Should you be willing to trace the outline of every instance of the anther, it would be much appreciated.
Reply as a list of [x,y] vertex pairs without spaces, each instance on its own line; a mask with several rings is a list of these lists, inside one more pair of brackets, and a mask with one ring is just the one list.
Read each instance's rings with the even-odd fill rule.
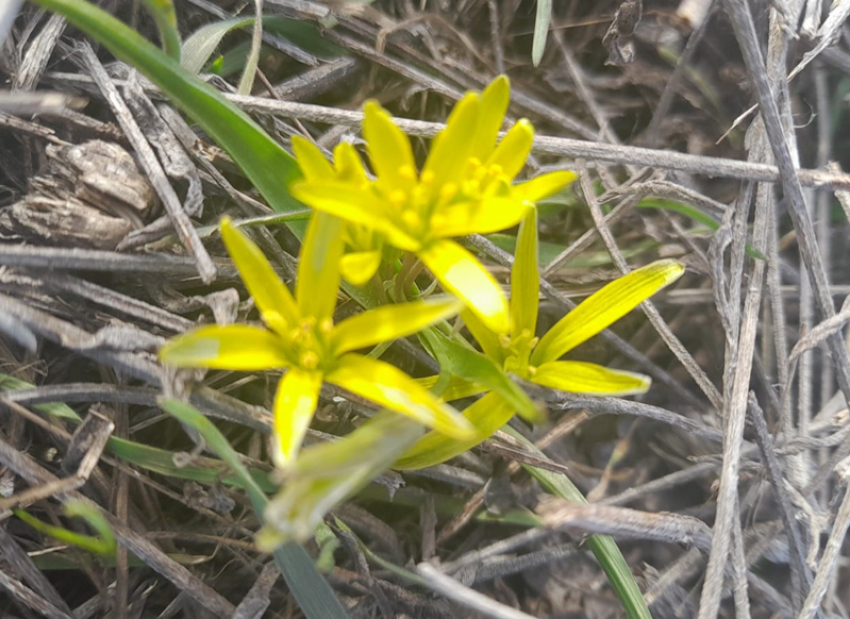
[[395,190],[390,194],[389,198],[391,203],[396,207],[401,207],[406,203],[407,199],[407,195],[404,191],[400,190]]
[[319,356],[313,350],[309,350],[302,353],[299,360],[300,366],[304,369],[310,370],[314,369],[318,366],[319,360]]
[[421,223],[421,219],[418,213],[411,209],[407,209],[402,214],[402,219],[407,226],[411,228],[415,228],[419,227]]
[[416,176],[416,171],[409,165],[404,165],[399,168],[398,172],[400,177],[406,180],[415,180]]
[[448,183],[440,189],[440,201],[448,201],[454,198],[458,191],[458,186],[454,183]]

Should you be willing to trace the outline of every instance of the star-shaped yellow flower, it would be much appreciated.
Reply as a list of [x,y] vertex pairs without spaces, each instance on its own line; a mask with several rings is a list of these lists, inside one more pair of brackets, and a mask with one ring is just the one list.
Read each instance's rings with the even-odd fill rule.
[[[375,101],[365,104],[363,131],[375,180],[342,178],[328,165],[322,172],[316,160],[322,158],[317,148],[305,140],[294,139],[295,153],[305,177],[291,184],[292,195],[311,207],[380,233],[390,245],[415,254],[446,290],[457,296],[494,332],[507,334],[509,327],[507,302],[497,282],[476,258],[450,238],[495,232],[517,224],[531,205],[567,186],[576,176],[570,172],[554,172],[514,186],[513,181],[523,168],[531,148],[534,132],[529,120],[519,120],[497,144],[497,138],[508,106],[510,90],[506,76],[498,77],[482,93],[470,92],[453,109],[445,129],[436,137],[422,171],[418,172],[410,140]],[[345,158],[357,157],[353,150],[344,150]]]
[[[520,227],[512,272],[510,306],[511,324],[510,333],[506,335],[493,332],[471,312],[464,310],[461,315],[484,353],[507,372],[541,386],[569,392],[603,396],[619,396],[643,393],[650,387],[650,378],[640,374],[611,369],[592,363],[560,359],[563,355],[605,329],[662,288],[677,280],[684,272],[684,266],[673,260],[663,260],[647,265],[613,281],[589,297],[559,321],[541,338],[535,337],[539,303],[538,245],[536,209],[530,209]],[[462,413],[476,428],[479,436],[468,440],[457,440],[431,433],[425,436],[392,467],[399,469],[416,469],[440,463],[472,448],[501,428],[514,415],[514,408],[496,393],[490,392],[466,408]],[[482,386],[455,380],[442,396],[447,400],[458,399],[484,392]],[[428,387],[436,381],[434,377],[419,382]]]
[[268,328],[246,325],[202,326],[172,340],[160,349],[161,361],[176,366],[254,371],[282,368],[287,370],[279,384],[274,404],[274,460],[279,467],[288,466],[297,454],[316,407],[322,382],[326,381],[388,409],[408,416],[429,427],[457,438],[468,438],[474,434],[474,428],[461,414],[437,399],[404,372],[387,363],[352,352],[411,334],[456,313],[462,307],[456,300],[429,300],[385,306],[356,315],[335,325],[332,318],[339,287],[343,221],[318,212],[312,217],[302,248],[294,297],[280,280],[260,249],[226,219],[221,224],[222,237]]

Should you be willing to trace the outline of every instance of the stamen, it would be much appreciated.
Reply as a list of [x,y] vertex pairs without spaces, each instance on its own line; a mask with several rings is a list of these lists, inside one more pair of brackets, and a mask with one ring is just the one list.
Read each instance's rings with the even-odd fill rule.
[[389,199],[393,206],[399,208],[403,206],[407,201],[407,195],[404,191],[400,190],[395,190],[390,194]]
[[479,193],[481,188],[481,184],[479,180],[469,180],[464,182],[463,189],[464,194],[468,196],[477,196]]
[[416,180],[416,171],[409,165],[404,165],[399,168],[399,176],[406,180]]
[[303,352],[300,357],[299,361],[299,365],[304,369],[311,370],[315,369],[318,365],[319,361],[319,357],[315,351],[309,350]]
[[409,228],[414,229],[418,228],[421,224],[422,220],[418,213],[412,209],[406,209],[402,214],[402,220]]
[[529,377],[533,377],[537,372],[537,367],[529,365],[528,365],[526,369]]
[[333,328],[333,320],[327,316],[326,318],[322,319],[319,325],[319,330],[323,335],[328,335],[332,332]]
[[428,171],[423,172],[420,178],[420,182],[425,185],[429,185],[433,183],[435,178],[434,172],[430,170],[426,170]]
[[454,198],[458,191],[458,186],[454,183],[448,183],[440,189],[440,201],[447,202]]

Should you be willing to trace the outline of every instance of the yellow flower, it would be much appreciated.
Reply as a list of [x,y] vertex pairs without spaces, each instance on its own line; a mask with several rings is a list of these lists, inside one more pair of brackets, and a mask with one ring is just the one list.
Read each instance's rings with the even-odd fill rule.
[[[470,311],[464,311],[462,315],[470,331],[481,346],[484,353],[506,371],[538,385],[563,391],[603,396],[643,394],[650,386],[650,378],[641,374],[609,369],[593,363],[559,360],[565,354],[611,325],[659,290],[678,279],[684,272],[684,266],[674,260],[662,260],[638,269],[608,284],[588,298],[554,325],[542,338],[535,337],[537,323],[539,292],[536,209],[530,209],[521,224],[512,272],[510,309],[511,327],[508,336],[494,333]],[[399,469],[416,469],[440,463],[472,448],[501,428],[514,415],[514,408],[496,393],[488,393],[463,411],[464,416],[474,425],[478,433],[477,438],[457,440],[430,433],[425,436],[392,467]],[[443,395],[446,401],[485,392],[482,386],[455,380]],[[426,388],[437,381],[437,377],[421,381]]]
[[[476,258],[449,238],[494,232],[517,224],[532,203],[558,192],[576,177],[572,172],[554,172],[514,186],[513,181],[523,167],[531,148],[534,132],[529,120],[519,120],[497,144],[497,139],[509,101],[509,81],[503,76],[496,79],[482,93],[470,92],[453,109],[445,129],[436,137],[422,170],[418,171],[409,139],[392,121],[390,115],[375,102],[365,104],[363,130],[375,181],[340,179],[328,163],[323,172],[317,162],[322,156],[315,146],[303,140],[293,140],[296,157],[306,175],[290,187],[292,194],[305,204],[382,234],[389,244],[416,255],[446,290],[457,296],[494,332],[506,334],[509,329],[507,302],[497,282]],[[353,149],[340,152],[348,158],[357,157]],[[362,171],[362,165],[349,162],[351,167]]]
[[461,305],[453,300],[432,300],[385,306],[359,314],[334,325],[332,318],[340,280],[339,266],[342,249],[341,220],[318,212],[311,220],[302,248],[294,297],[277,276],[259,248],[226,219],[221,224],[222,237],[268,328],[246,325],[202,326],[174,339],[160,349],[160,360],[174,366],[256,371],[283,367],[287,370],[279,384],[274,404],[274,460],[279,467],[288,466],[297,454],[316,407],[322,382],[326,381],[455,438],[467,438],[475,434],[471,424],[451,407],[439,401],[405,373],[390,364],[352,352],[414,333],[457,312]]
[[[331,180],[360,189],[369,186],[369,180],[360,158],[351,144],[343,142],[337,145],[334,150],[334,166],[329,163],[318,148],[311,142],[299,136],[293,136],[292,145],[304,178],[309,182],[320,183]],[[370,280],[377,270],[381,262],[383,243],[383,236],[370,227],[355,223],[347,222],[343,227],[343,237],[346,244],[351,250],[342,256],[340,266],[342,276],[349,282],[355,285],[361,285]]]

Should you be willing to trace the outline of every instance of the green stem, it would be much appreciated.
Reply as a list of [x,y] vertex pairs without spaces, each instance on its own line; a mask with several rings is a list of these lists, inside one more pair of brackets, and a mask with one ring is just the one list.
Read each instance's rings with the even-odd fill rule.
[[[605,535],[593,535],[586,542],[599,562],[617,596],[621,601],[630,619],[652,619],[651,615],[641,592],[624,557],[612,537]],[[549,491],[562,498],[575,503],[587,504],[587,500],[578,488],[564,475],[523,464],[522,466]],[[508,425],[502,429],[518,441],[528,450],[538,456],[545,458],[548,457],[530,441]]]
[[144,0],[145,5],[152,16],[157,26],[160,36],[163,48],[167,55],[175,60],[180,63],[182,42],[177,25],[175,9],[172,0]]

